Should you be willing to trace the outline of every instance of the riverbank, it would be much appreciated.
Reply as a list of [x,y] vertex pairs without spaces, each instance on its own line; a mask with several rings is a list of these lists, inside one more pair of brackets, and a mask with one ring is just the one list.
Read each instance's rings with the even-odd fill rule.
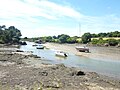
[[[53,64],[43,63],[44,60],[39,57],[35,56],[37,55],[27,54],[23,52],[22,53],[17,51],[16,52],[16,48],[0,48],[0,90],[41,90],[119,90],[120,88],[120,80],[114,79],[116,78],[111,78],[106,76],[100,75],[94,72],[89,72],[81,71],[81,70],[77,68],[73,68],[67,67],[62,64],[52,65]],[[41,61],[41,63],[37,64],[33,64],[32,62],[34,61]]]
[[94,59],[103,60],[120,60],[120,48],[116,47],[104,47],[92,46],[88,46],[90,50],[90,53],[80,52],[78,52],[75,48],[75,46],[85,46],[81,44],[62,44],[50,43],[46,43],[45,45],[46,47],[51,49],[60,50],[64,51],[68,53],[72,53],[76,55],[90,58]]

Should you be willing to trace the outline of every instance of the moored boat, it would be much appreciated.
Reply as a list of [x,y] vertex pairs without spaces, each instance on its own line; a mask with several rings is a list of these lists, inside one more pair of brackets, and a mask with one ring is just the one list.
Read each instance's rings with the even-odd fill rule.
[[35,48],[38,49],[44,49],[44,46],[43,45],[39,45]]
[[33,44],[35,45],[31,45],[34,46],[39,46],[37,44]]
[[89,48],[85,46],[81,47],[79,46],[74,47],[80,52],[89,52]]
[[55,54],[56,56],[67,57],[68,56],[65,52],[61,51],[56,51]]

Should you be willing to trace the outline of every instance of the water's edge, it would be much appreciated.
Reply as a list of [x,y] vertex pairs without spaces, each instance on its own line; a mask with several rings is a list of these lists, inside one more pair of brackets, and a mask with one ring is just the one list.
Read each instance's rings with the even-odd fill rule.
[[[25,46],[22,46],[19,48],[25,51],[33,51],[33,54],[37,55],[43,58],[49,60],[46,62],[53,64],[58,64],[62,63],[66,65],[67,66],[73,67],[77,67],[83,70],[88,71],[93,71],[101,74],[106,75],[111,77],[120,78],[120,69],[119,71],[120,65],[120,61],[108,60],[99,60],[87,58],[88,57],[77,56],[71,53],[67,53],[70,55],[66,58],[64,58],[56,57],[53,49],[46,49],[42,50],[36,49],[37,48],[32,46],[33,44],[34,43],[26,42],[29,44]],[[39,61],[36,62],[39,63]]]

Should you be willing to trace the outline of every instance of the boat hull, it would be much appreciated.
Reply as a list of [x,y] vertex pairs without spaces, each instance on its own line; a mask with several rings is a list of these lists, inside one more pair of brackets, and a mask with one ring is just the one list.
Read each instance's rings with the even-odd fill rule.
[[44,49],[44,47],[36,47],[36,49]]
[[56,56],[64,57],[68,57],[67,56],[66,54],[62,55],[64,54],[56,54]]
[[77,50],[80,52],[89,52],[89,48],[83,47],[76,47],[76,51]]
[[55,55],[58,56],[63,57],[67,57],[67,54],[63,52],[56,52]]
[[39,46],[35,44],[36,45],[31,45],[34,47],[35,46]]
[[40,45],[35,48],[37,49],[44,49],[44,46],[42,45]]

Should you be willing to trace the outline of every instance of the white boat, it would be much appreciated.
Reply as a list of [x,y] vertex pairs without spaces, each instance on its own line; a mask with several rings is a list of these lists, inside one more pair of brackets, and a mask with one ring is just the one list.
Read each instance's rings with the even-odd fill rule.
[[34,46],[39,46],[37,44],[33,44],[35,45],[31,45]]
[[56,51],[55,54],[56,56],[67,57],[68,56],[65,52],[61,51]]
[[39,45],[35,48],[38,49],[44,49],[44,46],[43,45]]
[[76,46],[75,48],[80,52],[89,52],[89,48],[85,46],[79,47],[81,46]]

